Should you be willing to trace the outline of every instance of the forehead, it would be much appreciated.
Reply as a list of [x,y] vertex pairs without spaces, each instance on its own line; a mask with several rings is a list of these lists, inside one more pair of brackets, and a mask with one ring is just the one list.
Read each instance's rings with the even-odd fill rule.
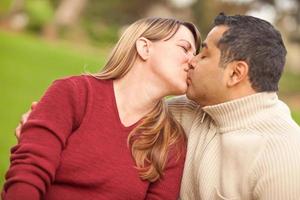
[[224,32],[228,30],[228,28],[229,27],[221,25],[223,26],[215,26],[208,34],[204,42],[208,46],[212,47],[217,48],[217,45]]
[[193,35],[191,31],[186,27],[182,25],[181,24],[177,31],[173,36],[173,37],[170,38],[170,40],[185,40],[189,42],[190,42],[193,47],[195,46],[195,40]]

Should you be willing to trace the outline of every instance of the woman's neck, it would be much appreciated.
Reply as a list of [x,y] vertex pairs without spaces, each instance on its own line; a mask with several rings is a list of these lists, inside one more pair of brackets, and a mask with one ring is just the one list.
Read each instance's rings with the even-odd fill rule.
[[124,126],[128,126],[136,122],[152,110],[163,97],[167,95],[163,90],[164,88],[156,85],[155,81],[151,80],[151,75],[149,75],[143,67],[145,68],[145,66],[135,66],[123,77],[119,79],[113,81],[114,87],[114,91],[118,110],[120,119]]

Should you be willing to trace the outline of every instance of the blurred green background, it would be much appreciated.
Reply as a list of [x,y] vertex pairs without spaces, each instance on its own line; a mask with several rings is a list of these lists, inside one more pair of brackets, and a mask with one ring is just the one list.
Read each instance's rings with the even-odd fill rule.
[[280,5],[281,1],[263,0],[259,1],[253,0],[166,0],[130,0],[126,1],[118,0],[78,0],[74,1],[60,0],[0,0],[0,7],[0,140],[0,190],[3,184],[5,173],[9,165],[9,152],[11,147],[17,143],[13,134],[22,114],[29,109],[31,102],[39,99],[45,90],[53,80],[64,76],[80,74],[87,71],[95,72],[101,69],[109,52],[121,33],[127,25],[142,17],[151,16],[157,16],[174,17],[191,21],[198,25],[203,36],[207,33],[214,16],[223,10],[228,14],[248,14],[263,18],[271,22],[278,27],[282,33],[288,50],[287,65],[280,83],[280,96],[290,107],[294,118],[300,125],[300,24],[300,0],[284,0],[285,6]]

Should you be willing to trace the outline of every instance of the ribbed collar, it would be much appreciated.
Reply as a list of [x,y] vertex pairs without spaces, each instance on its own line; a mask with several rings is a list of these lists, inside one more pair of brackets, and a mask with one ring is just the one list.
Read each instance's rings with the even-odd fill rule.
[[234,100],[227,102],[215,105],[210,106],[206,106],[202,108],[204,112],[208,114],[214,121],[220,131],[221,132],[225,132],[234,130],[241,129],[248,126],[254,122],[262,118],[265,112],[269,112],[269,109],[273,107],[277,104],[278,100],[278,95],[274,92],[261,92],[263,93],[258,93]]

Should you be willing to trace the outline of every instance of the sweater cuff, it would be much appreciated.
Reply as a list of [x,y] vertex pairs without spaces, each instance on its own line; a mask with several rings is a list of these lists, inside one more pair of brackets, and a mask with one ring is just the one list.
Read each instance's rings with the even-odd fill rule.
[[11,185],[6,192],[4,190],[2,196],[3,200],[21,200],[19,199],[26,200],[38,200],[40,199],[40,195],[39,190],[35,187],[29,184],[21,182]]

